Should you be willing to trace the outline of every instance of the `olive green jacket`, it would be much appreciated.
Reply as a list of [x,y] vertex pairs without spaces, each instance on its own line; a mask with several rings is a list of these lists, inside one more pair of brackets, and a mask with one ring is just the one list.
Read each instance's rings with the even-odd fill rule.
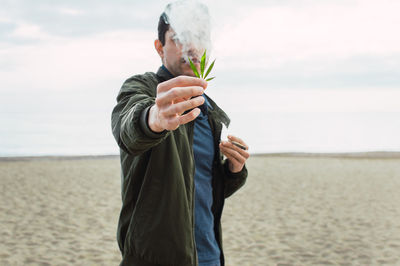
[[[148,109],[155,103],[156,89],[159,83],[171,78],[161,67],[157,74],[149,72],[134,76],[125,81],[117,97],[117,104],[112,113],[112,128],[113,134],[120,148],[122,209],[120,215],[117,233],[118,244],[122,254],[122,260],[121,265],[138,265],[142,266],[165,265],[172,265],[181,266],[198,265],[194,234],[194,181],[195,165],[193,153],[193,136],[194,122],[182,125],[177,130],[158,133],[152,132],[148,126],[147,119]],[[247,176],[247,170],[245,166],[241,172],[233,174],[229,171],[227,161],[222,161],[223,157],[218,147],[223,123],[229,126],[229,117],[208,97],[211,106],[208,111],[210,124],[214,137],[215,153],[213,165],[213,203],[212,210],[215,222],[214,227],[217,241],[221,249],[221,265],[224,265],[224,256],[222,251],[221,216],[225,198],[231,195],[244,184]]]

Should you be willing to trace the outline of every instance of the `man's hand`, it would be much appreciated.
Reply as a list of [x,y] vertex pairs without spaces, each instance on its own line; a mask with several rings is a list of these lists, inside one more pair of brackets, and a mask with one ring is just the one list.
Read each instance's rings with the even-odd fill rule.
[[[202,95],[207,86],[207,82],[198,78],[186,76],[180,76],[158,84],[157,89],[156,104],[151,107],[149,111],[148,125],[153,132],[161,132],[164,130],[176,130],[180,125],[185,124],[195,119],[200,113],[200,109],[196,108],[204,103],[204,97],[195,97]],[[183,115],[184,112],[191,109],[194,109]]]
[[[249,158],[248,147],[247,145],[244,141],[237,137],[229,135],[228,137],[229,141],[222,141],[219,145],[220,151],[227,157],[229,165],[229,169],[232,173],[236,173],[240,172],[243,168],[247,159]],[[244,150],[233,144],[230,141],[236,141],[237,142],[243,145],[246,149]]]

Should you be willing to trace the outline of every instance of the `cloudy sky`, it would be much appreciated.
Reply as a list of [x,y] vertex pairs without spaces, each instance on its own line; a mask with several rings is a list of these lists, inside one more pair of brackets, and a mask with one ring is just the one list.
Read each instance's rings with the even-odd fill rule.
[[[269,0],[251,1],[204,1],[209,7],[212,17],[213,30],[212,35],[213,46],[212,57],[217,59],[214,72],[217,77],[209,88],[209,93],[220,101],[223,108],[233,112],[238,108],[247,112],[391,112],[400,112],[400,35],[397,31],[400,27],[400,1],[394,0]],[[116,94],[124,80],[134,74],[157,70],[160,60],[153,47],[158,18],[168,1],[120,1],[89,0],[85,1],[17,0],[0,0],[0,102],[2,117],[14,125],[18,123],[9,116],[26,113],[91,112],[107,117],[113,106]],[[3,135],[10,134],[3,130]]]

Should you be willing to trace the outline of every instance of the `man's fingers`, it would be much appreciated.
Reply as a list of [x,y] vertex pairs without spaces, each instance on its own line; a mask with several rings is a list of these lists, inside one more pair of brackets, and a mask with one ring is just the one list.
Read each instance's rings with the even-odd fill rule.
[[238,142],[232,140],[228,141],[230,142],[236,146],[244,150],[247,150],[247,147]]
[[238,137],[232,135],[228,135],[228,139],[234,141],[235,141],[241,144],[246,147],[246,150],[250,149],[249,148],[247,144],[241,139]]
[[157,90],[159,92],[164,92],[170,90],[171,88],[178,87],[198,86],[204,88],[202,89],[206,89],[208,83],[204,80],[196,77],[184,76],[178,76],[167,81],[163,82],[158,85]]
[[227,158],[232,164],[242,164],[238,161],[232,156],[228,154],[224,154]]
[[225,146],[224,146],[221,142],[220,149],[228,158],[228,155],[232,157],[241,164],[244,164],[246,160],[246,158],[239,153],[239,152],[233,149],[229,148]]
[[165,118],[165,129],[169,130],[173,130],[177,129],[180,125],[188,123],[193,120],[199,115],[201,111],[199,108],[196,108],[186,114],[181,116],[177,115],[169,117],[170,118]]
[[186,98],[189,99],[189,98],[202,95],[204,91],[203,87],[197,86],[191,86],[189,87],[175,87],[171,89],[164,93],[157,95],[156,103],[160,106],[171,103],[175,100],[177,100],[181,101],[182,98]]
[[169,106],[163,113],[163,115],[168,116],[173,116],[177,114],[180,115],[186,111],[192,109],[201,105],[205,102],[204,97],[200,96],[192,99],[175,104]]
[[186,114],[178,117],[180,125],[188,123],[194,120],[200,114],[201,110],[198,108],[196,108]]
[[[246,159],[248,159],[250,156],[249,152],[238,147],[230,142],[224,141],[222,141],[221,144],[224,148],[230,149],[235,151]],[[247,145],[246,148],[248,148]]]

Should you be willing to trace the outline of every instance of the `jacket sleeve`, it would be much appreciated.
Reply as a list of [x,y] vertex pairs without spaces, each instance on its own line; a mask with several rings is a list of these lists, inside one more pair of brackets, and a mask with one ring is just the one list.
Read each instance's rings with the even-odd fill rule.
[[233,194],[240,188],[245,184],[247,178],[248,172],[245,164],[243,168],[240,172],[236,173],[233,173],[229,170],[228,161],[226,158],[223,162],[224,180],[224,197],[227,198]]
[[125,81],[117,97],[117,104],[114,108],[112,114],[112,132],[120,148],[129,154],[136,155],[140,154],[155,146],[161,142],[169,135],[169,131],[164,131],[160,133],[153,132],[149,127],[147,121],[147,115],[151,106],[155,104],[155,94],[157,83],[146,77],[143,75],[141,76],[137,75]]

